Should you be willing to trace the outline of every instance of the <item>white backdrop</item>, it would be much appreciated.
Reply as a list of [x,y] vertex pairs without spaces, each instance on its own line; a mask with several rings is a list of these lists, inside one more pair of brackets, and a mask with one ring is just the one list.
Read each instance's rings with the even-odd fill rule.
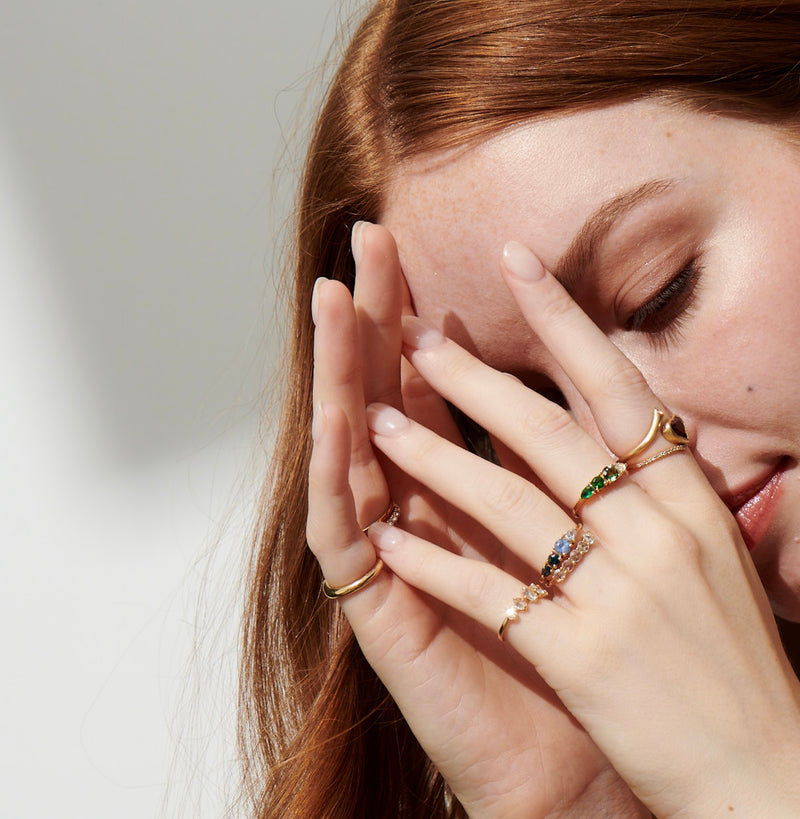
[[[256,439],[260,391],[276,361],[272,323],[274,240],[289,207],[285,194],[296,166],[296,153],[282,151],[298,104],[338,25],[335,0],[201,2],[32,2],[6,0],[0,37],[0,412],[3,442],[0,452],[0,818],[220,816],[231,775],[238,583],[255,488],[264,464]],[[275,195],[275,166],[285,183]]]

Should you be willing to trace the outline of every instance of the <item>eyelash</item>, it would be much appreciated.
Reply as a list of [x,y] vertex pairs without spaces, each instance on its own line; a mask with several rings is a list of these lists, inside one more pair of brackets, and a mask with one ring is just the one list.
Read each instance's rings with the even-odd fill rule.
[[654,344],[665,346],[679,338],[681,329],[695,301],[697,287],[702,269],[697,259],[693,259],[656,295],[632,313],[625,323],[625,329],[650,335]]

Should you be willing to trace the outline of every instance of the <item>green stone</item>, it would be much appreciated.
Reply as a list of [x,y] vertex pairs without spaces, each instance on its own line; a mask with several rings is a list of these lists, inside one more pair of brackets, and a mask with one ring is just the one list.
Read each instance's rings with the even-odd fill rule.
[[604,468],[601,473],[601,477],[607,482],[613,482],[617,480],[620,476],[615,466],[611,465]]
[[595,492],[595,491],[590,484],[589,486],[585,487],[581,493],[580,498],[585,500],[591,497]]
[[599,491],[605,486],[606,482],[603,476],[599,475],[594,478],[590,481],[590,485],[595,491]]

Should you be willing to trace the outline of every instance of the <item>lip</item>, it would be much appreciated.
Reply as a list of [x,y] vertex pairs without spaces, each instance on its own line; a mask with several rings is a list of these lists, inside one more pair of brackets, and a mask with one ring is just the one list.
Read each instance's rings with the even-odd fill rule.
[[787,460],[783,458],[772,472],[745,488],[727,496],[723,496],[723,500],[733,513],[749,551],[753,551],[766,533],[775,515],[783,489],[783,480]]

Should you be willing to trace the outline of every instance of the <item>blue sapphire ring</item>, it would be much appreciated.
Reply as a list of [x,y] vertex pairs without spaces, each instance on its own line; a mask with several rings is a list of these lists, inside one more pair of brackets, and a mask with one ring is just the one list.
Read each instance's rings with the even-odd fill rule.
[[557,539],[550,554],[541,571],[543,586],[548,587],[555,583],[562,583],[579,563],[595,543],[594,537],[579,523],[575,528],[571,529]]

